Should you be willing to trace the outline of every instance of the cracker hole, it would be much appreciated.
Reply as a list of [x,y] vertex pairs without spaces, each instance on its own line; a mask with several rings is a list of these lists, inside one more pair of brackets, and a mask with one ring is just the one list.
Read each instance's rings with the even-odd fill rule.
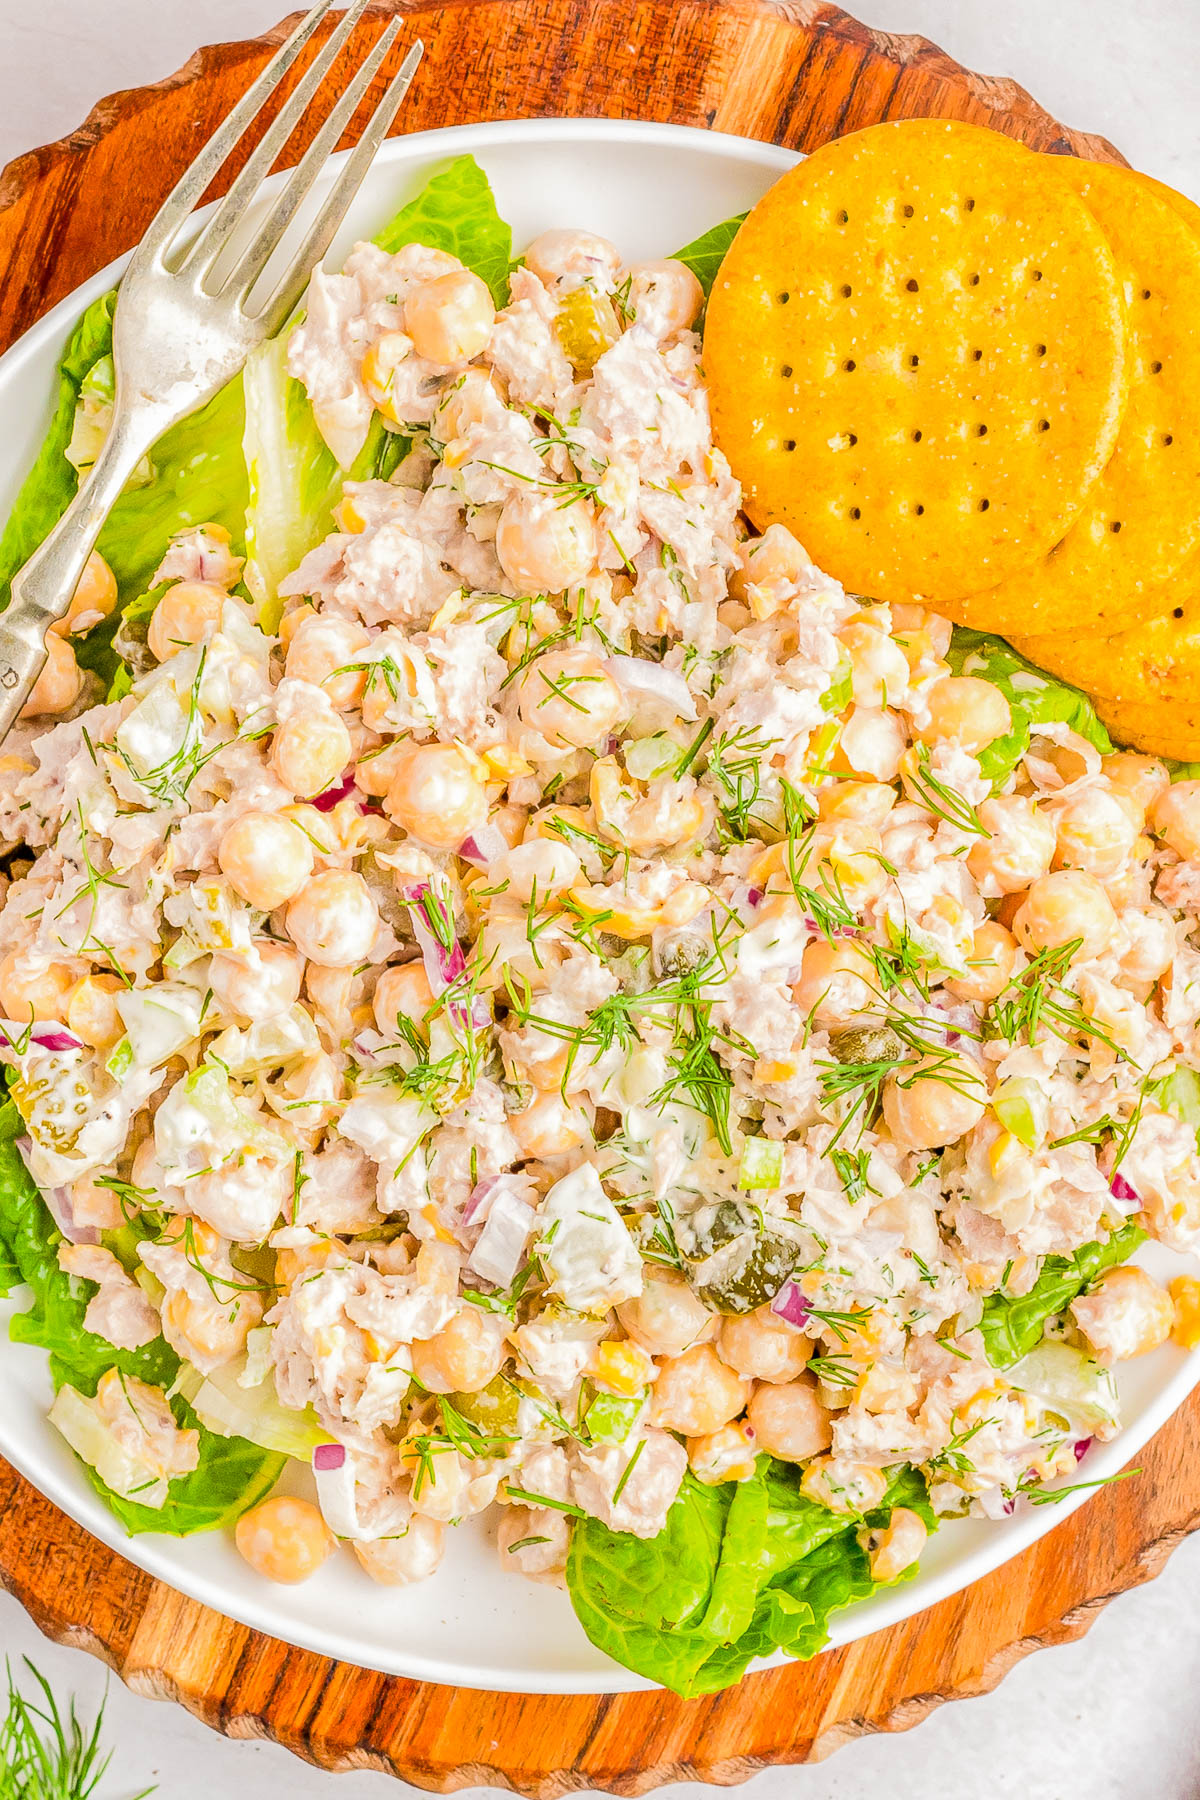
[[906,283],[906,290],[911,293],[915,293],[919,291],[919,284],[915,278],[910,278]]
[[1034,354],[1038,357],[1044,357],[1047,352],[1047,347],[1045,343],[1034,345]]
[[1114,521],[1110,521],[1109,529],[1112,534],[1119,534],[1122,528],[1122,522],[1118,520]]
[[836,214],[836,222],[840,225],[846,225],[849,221],[849,215],[847,210],[843,209]]
[[1168,432],[1162,434],[1161,442],[1165,446],[1170,446],[1173,442],[1173,434]]
[[1160,360],[1151,361],[1150,368],[1150,372],[1156,375],[1162,372],[1163,365]]
[[784,363],[780,368],[780,374],[782,378],[787,379],[793,375],[793,366]]
[[1040,419],[1037,424],[1037,428],[1038,432],[1047,432],[1050,428],[1050,421],[1046,419]]
[[849,516],[852,520],[857,521],[861,519],[861,509],[856,506],[852,508],[851,507]]
[[1151,290],[1148,288],[1144,288],[1141,292],[1141,297],[1143,301],[1149,300],[1151,297]]
[[981,498],[978,504],[978,511],[983,512],[989,511],[990,501],[986,498]]
[[1033,269],[1031,272],[1031,279],[1035,282],[1040,282],[1043,278],[1043,272],[1039,269]]
[[972,360],[976,362],[982,360],[983,353],[982,350],[978,348],[972,351]]
[[968,284],[972,287],[978,286],[980,282],[980,277],[978,273],[973,272],[968,277]]
[[907,367],[914,369],[919,366],[919,355],[915,353],[911,353],[906,359]]
[[964,210],[969,213],[973,211],[975,207],[975,199],[970,196],[966,196],[963,202]]
[[793,452],[796,448],[796,440],[792,439],[789,439],[784,441],[784,448],[786,452]]
[[923,504],[919,503],[914,506],[914,513],[918,516],[923,515],[925,510]]
[[781,305],[786,305],[790,300],[790,291],[780,291],[776,297],[777,303]]
[[858,441],[858,437],[856,433],[851,432],[847,434],[848,445],[852,447],[856,445]]
[[986,423],[979,423],[974,430],[974,435],[979,438],[986,437],[988,430]]
[[854,372],[857,366],[855,360],[851,359],[846,359],[842,365],[843,372]]
[[841,286],[840,293],[842,298],[847,299],[851,297],[853,291],[851,285],[847,283]]
[[1184,615],[1184,609],[1181,607],[1177,607],[1173,609],[1172,616],[1176,619],[1182,619]]
[[911,441],[914,443],[919,443],[922,439],[922,431],[919,429],[914,429],[911,433]]
[[914,207],[910,204],[905,204],[902,209],[904,218],[912,218],[914,215]]

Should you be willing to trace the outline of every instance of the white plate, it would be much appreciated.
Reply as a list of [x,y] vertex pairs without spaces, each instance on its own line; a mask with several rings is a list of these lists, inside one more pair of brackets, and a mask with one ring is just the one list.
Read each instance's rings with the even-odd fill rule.
[[[300,1589],[273,1586],[252,1573],[225,1536],[128,1538],[87,1484],[76,1461],[44,1417],[52,1396],[45,1355],[6,1341],[11,1302],[0,1304],[0,1450],[33,1484],[93,1534],[145,1570],[214,1609],[293,1644],[380,1671],[455,1685],[530,1692],[614,1692],[649,1686],[593,1649],[576,1622],[567,1596],[504,1572],[482,1526],[467,1525],[452,1532],[443,1567],[419,1587],[392,1591],[371,1584],[348,1553],[334,1559]],[[746,208],[795,157],[777,148],[714,133],[624,122],[545,120],[472,126],[392,140],[382,151],[333,256],[380,226],[446,157],[471,151],[486,168],[518,246],[550,226],[585,226],[609,236],[629,259],[665,255],[717,222]],[[1080,1494],[1000,1523],[969,1521],[948,1525],[930,1542],[918,1579],[835,1617],[832,1643],[840,1645],[909,1616],[978,1579],[1031,1544],[1088,1496]],[[124,262],[116,262],[51,311],[0,362],[0,517],[5,513],[46,429],[53,362],[82,307],[112,284]],[[1164,1422],[1200,1378],[1200,1358],[1169,1347],[1122,1368],[1118,1377],[1127,1427],[1117,1443],[1092,1450],[1079,1472],[1089,1480],[1114,1474]],[[1152,1269],[1169,1264],[1167,1254],[1155,1247],[1143,1258]]]

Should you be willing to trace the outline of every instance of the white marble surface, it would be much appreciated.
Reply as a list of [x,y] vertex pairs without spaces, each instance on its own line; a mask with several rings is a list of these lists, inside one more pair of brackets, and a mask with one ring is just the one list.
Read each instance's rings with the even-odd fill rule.
[[[963,1800],[1193,1800],[1200,1794],[1200,1621],[1193,1597],[1200,1582],[1200,1538],[1182,1547],[1160,1580],[1110,1606],[1083,1642],[1027,1660],[989,1697],[943,1708],[909,1735],[862,1740],[819,1767],[763,1774],[744,1791],[757,1800],[923,1800],[949,1792]],[[1200,114],[1194,95],[1200,52],[1200,0],[920,0],[858,0],[861,13],[882,30],[921,32],[981,72],[1013,75],[1063,121],[1110,136],[1137,165],[1200,197]],[[73,129],[101,94],[158,78],[178,66],[198,43],[256,34],[276,21],[281,0],[0,0],[0,162]],[[98,1800],[118,1800],[157,1780],[165,1800],[201,1800],[254,1793],[266,1800],[380,1800],[397,1789],[378,1774],[354,1773],[335,1781],[270,1745],[221,1741],[183,1713],[113,1688],[109,1696],[110,1735],[119,1752]],[[104,1674],[88,1657],[47,1645],[11,1599],[0,1594],[0,1653],[33,1656],[55,1683],[94,1707],[104,1688]]]

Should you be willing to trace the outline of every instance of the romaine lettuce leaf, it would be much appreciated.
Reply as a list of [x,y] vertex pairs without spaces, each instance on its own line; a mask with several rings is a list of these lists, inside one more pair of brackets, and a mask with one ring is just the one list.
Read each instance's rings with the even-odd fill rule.
[[707,297],[710,293],[721,264],[747,214],[743,213],[723,222],[712,228],[675,253],[675,259],[685,263],[696,275]]
[[1018,1298],[995,1293],[985,1301],[980,1327],[989,1359],[996,1368],[1005,1369],[1033,1350],[1041,1341],[1049,1320],[1058,1314],[1106,1268],[1127,1260],[1146,1239],[1146,1232],[1130,1220],[1104,1241],[1084,1245],[1069,1257],[1047,1256],[1033,1289]]
[[[135,1351],[117,1349],[82,1326],[91,1284],[71,1280],[59,1267],[56,1254],[60,1236],[14,1142],[24,1128],[14,1105],[6,1101],[0,1108],[0,1284],[24,1283],[32,1293],[32,1305],[10,1322],[11,1338],[48,1350],[55,1389],[67,1382],[89,1397],[110,1367],[168,1389],[179,1371],[179,1358],[161,1337]],[[225,1525],[271,1491],[285,1460],[239,1438],[220,1437],[204,1429],[181,1397],[172,1402],[179,1423],[200,1429],[200,1461],[196,1470],[172,1484],[170,1495],[162,1510],[147,1509],[110,1493],[86,1464],[87,1477],[131,1534],[147,1531],[184,1535]]]
[[453,255],[487,282],[497,307],[507,304],[512,250],[512,229],[499,217],[488,178],[472,156],[460,156],[431,177],[422,189],[374,239],[386,252],[393,253],[409,243],[418,242]]
[[[688,1474],[662,1532],[650,1541],[612,1531],[592,1517],[575,1524],[566,1572],[573,1607],[590,1639],[615,1660],[686,1697],[714,1691],[738,1681],[752,1661],[781,1649],[797,1658],[815,1655],[828,1639],[828,1619],[835,1610],[874,1591],[867,1557],[857,1541],[860,1522],[832,1512],[801,1494],[799,1469],[761,1457],[753,1478],[708,1488]],[[917,1510],[931,1529],[935,1523],[920,1475],[906,1467],[895,1474],[882,1507],[867,1517],[869,1526],[883,1525],[897,1505]]]
[[1032,726],[1045,723],[1064,723],[1106,755],[1114,748],[1090,701],[1081,691],[1035,668],[1001,638],[956,626],[947,658],[954,673],[980,676],[1000,687],[1012,710],[1012,730],[980,754],[980,771],[998,787],[1006,780],[1029,745]]

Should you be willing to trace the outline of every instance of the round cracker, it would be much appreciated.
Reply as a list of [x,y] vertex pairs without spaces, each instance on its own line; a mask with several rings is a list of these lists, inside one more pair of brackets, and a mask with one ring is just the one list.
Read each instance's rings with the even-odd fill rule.
[[753,209],[725,258],[707,309],[705,361],[716,436],[744,487],[746,508],[758,528],[781,521],[794,531],[818,563],[852,589],[892,601],[921,595],[934,603],[985,587],[1043,556],[1069,530],[1113,448],[1125,399],[1123,303],[1113,253],[1088,208],[1066,182],[1048,177],[1042,160],[997,133],[945,120],[909,120],[875,126],[828,144],[782,177]]
[[1156,693],[1194,702],[1200,711],[1200,549],[1192,550],[1178,574],[1152,597],[1153,615],[1122,631],[1106,635],[1055,635],[1011,638],[1015,648],[1032,663],[1093,693],[1138,701]]
[[1184,762],[1200,761],[1200,712],[1165,701],[1134,703],[1099,696],[1095,702],[1097,712],[1115,744]]
[[1003,583],[946,608],[958,621],[1004,634],[1106,633],[1163,606],[1158,590],[1175,576],[1200,540],[1200,233],[1181,209],[1123,167],[1048,156],[1045,162],[1070,183],[1094,212],[1113,245],[1128,301],[1129,396],[1113,456],[1097,481],[1075,526],[1043,562],[1018,572]]

